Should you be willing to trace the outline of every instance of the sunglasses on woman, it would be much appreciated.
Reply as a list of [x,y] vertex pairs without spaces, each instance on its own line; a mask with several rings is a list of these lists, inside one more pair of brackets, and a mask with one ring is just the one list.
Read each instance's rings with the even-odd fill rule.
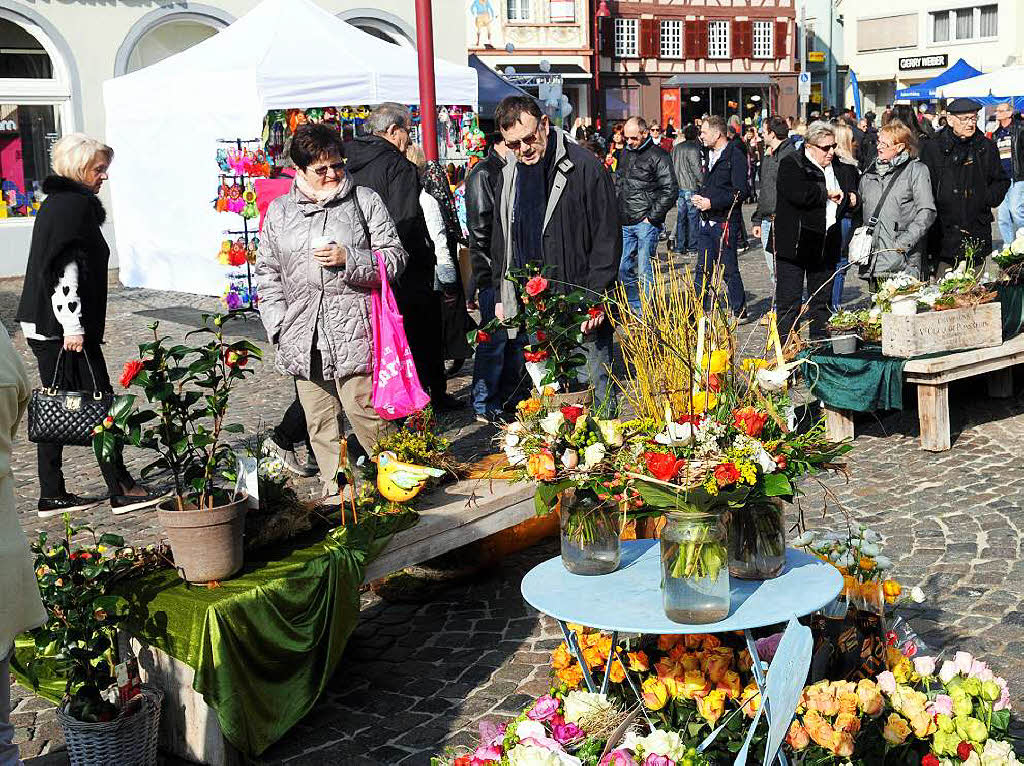
[[328,169],[333,170],[335,175],[340,175],[344,172],[345,164],[344,160],[339,162],[310,169],[319,177],[325,179]]

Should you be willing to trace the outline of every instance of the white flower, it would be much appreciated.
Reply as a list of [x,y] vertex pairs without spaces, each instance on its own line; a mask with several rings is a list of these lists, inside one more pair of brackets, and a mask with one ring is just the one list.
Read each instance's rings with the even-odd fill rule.
[[984,766],[1002,766],[1005,764],[1009,766],[1020,763],[1015,754],[1012,745],[1008,742],[1000,741],[993,739],[988,739],[985,743],[983,751],[981,755],[981,761]]
[[556,436],[565,421],[565,417],[558,409],[549,413],[540,420],[540,425],[544,432],[552,436]]
[[794,545],[798,547],[808,547],[815,541],[816,535],[814,531],[805,531],[794,541]]
[[524,425],[519,421],[515,421],[507,426],[507,432],[511,434],[517,434],[521,433],[524,429]]
[[774,392],[781,391],[784,387],[789,377],[789,371],[784,368],[779,368],[773,369],[763,368],[757,371],[756,379],[759,386],[764,390],[768,392]]
[[603,443],[597,442],[585,448],[583,456],[584,462],[584,469],[590,469],[594,467],[602,461],[606,453],[606,449]]
[[572,470],[578,466],[579,458],[577,451],[572,449],[567,449],[561,456],[560,460],[567,469]]
[[504,447],[515,447],[519,445],[520,441],[520,437],[515,433],[510,430],[506,435],[504,439]]
[[878,556],[880,552],[880,549],[878,545],[873,543],[863,543],[860,547],[860,553],[864,556],[873,558]]
[[868,528],[861,528],[860,533],[861,538],[867,542],[872,543],[876,543],[880,541],[880,535],[876,532]]
[[678,762],[685,756],[687,748],[677,732],[655,729],[641,741],[645,755],[651,753],[667,757],[672,760]]
[[673,422],[667,423],[665,432],[660,433],[655,436],[655,441],[661,444],[674,447],[678,447],[687,446],[693,442],[695,435],[693,427],[690,423],[685,423],[681,424]]
[[875,559],[877,570],[884,571],[892,568],[893,562],[886,556],[882,555],[878,555]]
[[869,311],[869,319],[875,320],[879,318],[881,314],[881,309],[876,306]]
[[608,420],[597,420],[596,422],[601,433],[602,438],[607,445],[613,447],[617,447],[622,446],[624,440],[621,421],[617,419],[612,419]]
[[636,751],[637,747],[642,745],[644,737],[640,736],[637,730],[632,729],[626,733],[626,734],[616,749],[626,749],[632,751]]
[[1024,236],[1019,236],[1011,243],[1009,250],[1014,254],[1024,254]]
[[544,726],[541,722],[532,720],[524,720],[519,723],[516,728],[516,736],[520,739],[533,738],[538,740],[547,738],[548,734]]
[[613,710],[614,706],[606,695],[578,690],[573,690],[566,695],[563,702],[564,708],[564,718],[567,723],[578,723],[581,718],[590,714]]
[[939,679],[944,684],[948,683],[954,677],[958,674],[958,670],[953,661],[945,660],[939,672]]
[[565,752],[550,750],[520,743],[515,746],[508,754],[510,766],[582,766],[580,759]]
[[523,464],[527,462],[527,456],[524,450],[515,446],[505,446],[504,451],[511,466],[515,466]]
[[914,586],[911,590],[911,599],[916,603],[923,603],[926,597],[922,588],[918,586]]

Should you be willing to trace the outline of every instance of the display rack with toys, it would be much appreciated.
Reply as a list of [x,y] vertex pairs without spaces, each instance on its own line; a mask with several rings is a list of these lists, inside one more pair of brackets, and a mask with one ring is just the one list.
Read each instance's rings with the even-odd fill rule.
[[225,231],[217,257],[219,263],[229,267],[228,282],[222,298],[225,307],[232,312],[256,311],[258,296],[252,278],[252,267],[255,262],[259,244],[257,229],[250,229],[250,221],[258,217],[257,198],[253,182],[254,178],[263,178],[271,176],[271,164],[277,156],[263,139],[235,139],[221,139],[217,142],[228,146],[217,149],[216,159],[220,169],[218,194],[212,206],[219,212],[235,213],[241,217],[242,229]]

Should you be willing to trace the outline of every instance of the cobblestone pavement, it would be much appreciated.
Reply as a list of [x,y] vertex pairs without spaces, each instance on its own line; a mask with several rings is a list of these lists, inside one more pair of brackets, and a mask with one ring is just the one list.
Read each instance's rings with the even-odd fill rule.
[[[895,413],[858,422],[856,448],[850,455],[850,478],[835,476],[805,482],[801,506],[809,525],[839,528],[849,519],[866,523],[887,536],[886,553],[895,561],[895,575],[907,586],[922,585],[929,600],[906,611],[926,642],[935,649],[965,649],[981,656],[1009,681],[1016,709],[1024,704],[1024,563],[1020,508],[1024,499],[1024,399],[992,400],[983,396],[984,387],[970,381],[951,391],[954,448],[934,455],[918,449],[916,412]],[[524,604],[518,588],[522,575],[536,563],[557,554],[557,543],[549,540],[508,558],[462,583],[434,589],[417,603],[394,603],[365,592],[361,622],[349,644],[340,669],[314,711],[260,759],[263,764],[428,764],[430,754],[446,746],[474,743],[479,720],[511,718],[531,697],[547,690],[548,659],[561,637],[556,623]],[[180,305],[213,309],[215,301],[168,293],[119,289],[112,294],[107,356],[112,371],[127,357],[153,312],[164,312],[168,332],[181,331]],[[25,759],[61,746],[62,741],[50,704],[15,686],[14,725]],[[278,417],[292,397],[289,382],[266,364],[236,404],[236,417],[249,423]],[[16,446],[15,463],[21,519],[27,533],[46,526],[33,515],[36,496],[34,450],[22,439]],[[157,539],[160,533],[152,513],[114,518],[102,507],[88,515],[91,521],[143,543]],[[767,272],[759,247],[740,256],[751,305],[760,313],[767,307]],[[98,473],[87,450],[68,450],[69,484],[73,491],[101,491]],[[468,458],[485,450],[488,435],[463,414],[447,424],[458,451]],[[9,324],[20,284],[0,283],[0,313]],[[846,302],[863,299],[859,279],[848,282]],[[450,388],[466,397],[467,377],[458,378]],[[742,329],[763,338],[755,322]]]

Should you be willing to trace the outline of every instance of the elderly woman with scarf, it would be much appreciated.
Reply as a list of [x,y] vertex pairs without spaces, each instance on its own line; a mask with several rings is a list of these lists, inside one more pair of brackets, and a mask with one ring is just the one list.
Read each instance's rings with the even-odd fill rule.
[[267,210],[255,272],[260,298],[260,313],[269,338],[275,347],[278,368],[296,378],[299,399],[305,412],[309,437],[324,482],[324,496],[337,495],[341,448],[340,416],[343,410],[364,450],[372,454],[376,441],[387,425],[372,407],[372,344],[370,312],[371,292],[381,284],[376,254],[381,257],[389,283],[403,272],[408,256],[401,243],[394,223],[378,193],[355,185],[345,169],[343,143],[339,134],[324,124],[299,126],[289,153],[297,171],[291,192],[274,200]]
[[457,262],[458,246],[469,244],[459,220],[448,176],[438,163],[427,163],[422,147],[417,144],[410,144],[406,153],[408,158],[419,170],[423,186],[419,199],[436,257],[435,276],[435,288],[442,294],[442,340],[445,359],[455,361],[454,370],[458,370],[473,353],[467,339],[467,333],[475,328],[476,324],[467,312],[465,292]]

